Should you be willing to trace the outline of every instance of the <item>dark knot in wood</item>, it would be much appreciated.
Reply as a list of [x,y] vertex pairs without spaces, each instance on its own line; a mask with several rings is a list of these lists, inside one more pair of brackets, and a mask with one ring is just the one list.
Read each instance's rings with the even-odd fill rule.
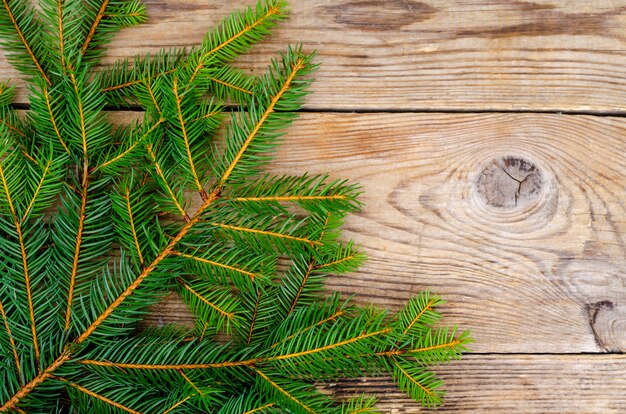
[[476,184],[478,193],[488,205],[499,208],[508,209],[528,206],[538,201],[543,182],[542,174],[539,169],[531,162],[520,157],[512,156],[494,158],[481,172]]
[[594,303],[585,304],[585,308],[589,322],[590,327],[595,341],[598,347],[604,352],[610,352],[611,350],[603,340],[600,335],[596,325],[599,312],[604,309],[609,310],[613,310],[614,306],[613,302],[605,300]]

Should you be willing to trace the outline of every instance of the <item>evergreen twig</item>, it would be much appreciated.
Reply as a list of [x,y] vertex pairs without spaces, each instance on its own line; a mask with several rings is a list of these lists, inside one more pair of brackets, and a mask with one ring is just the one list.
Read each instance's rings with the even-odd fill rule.
[[[13,88],[0,85],[0,412],[179,413],[376,413],[374,397],[358,396],[342,403],[318,391],[312,383],[364,375],[390,373],[403,391],[427,407],[442,403],[442,383],[429,368],[460,357],[470,340],[468,333],[439,327],[441,298],[426,291],[416,296],[395,316],[374,307],[361,307],[323,289],[326,277],[356,271],[364,257],[355,243],[340,241],[340,227],[346,215],[359,209],[359,186],[323,175],[277,176],[261,172],[304,101],[316,64],[299,46],[291,47],[273,61],[262,77],[248,75],[230,63],[266,35],[285,15],[285,4],[279,0],[266,0],[228,17],[195,49],[166,51],[118,63],[106,71],[93,71],[104,46],[119,29],[145,21],[145,7],[136,0],[43,0],[35,7],[25,0],[4,0],[0,9],[0,36],[14,66],[32,79],[29,114],[22,118],[12,106]],[[140,328],[144,314],[172,290],[178,293],[195,317],[196,327]],[[105,105],[140,104],[145,110],[142,121],[114,129],[104,111]],[[225,101],[246,109],[224,121]],[[201,198],[200,206],[193,207],[193,196]]]

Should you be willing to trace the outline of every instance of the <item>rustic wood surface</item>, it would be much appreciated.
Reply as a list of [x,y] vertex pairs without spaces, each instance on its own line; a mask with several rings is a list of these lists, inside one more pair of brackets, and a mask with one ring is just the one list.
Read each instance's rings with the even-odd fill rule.
[[[239,64],[258,73],[277,49],[301,40],[307,50],[318,49],[321,66],[303,117],[292,127],[272,169],[282,172],[330,172],[333,177],[348,177],[363,184],[365,209],[348,221],[346,235],[361,242],[370,259],[360,273],[331,280],[329,288],[356,294],[357,300],[397,309],[413,293],[429,287],[449,300],[443,310],[449,322],[473,331],[472,356],[439,369],[450,392],[442,412],[626,413],[626,185],[626,0],[533,1],[485,0],[389,0],[291,0],[292,17]],[[235,8],[254,1],[147,0],[150,23],[118,34],[105,62],[144,51],[199,43],[206,29]],[[398,393],[387,378],[328,385],[327,390],[346,396],[367,391],[380,395],[383,413],[414,413],[422,411]],[[171,296],[152,315],[150,323],[190,322],[179,300]],[[0,53],[0,79],[12,78],[19,84],[19,77]],[[114,116],[121,121],[137,115],[119,112]],[[23,104],[26,94],[23,88],[18,97]]]
[[[548,110],[597,112],[613,112],[626,110],[626,86],[623,81],[626,74],[626,0],[547,0],[531,1],[509,0],[429,0],[421,2],[414,0],[293,0],[292,19],[276,31],[276,35],[241,62],[247,67],[261,70],[276,49],[283,49],[286,43],[304,42],[308,49],[317,49],[323,64],[307,106],[314,109],[457,110]],[[191,0],[146,0],[151,18],[148,24],[127,30],[118,36],[109,54],[108,62],[144,51],[198,44],[209,26],[236,8],[253,3],[249,0],[221,1]],[[0,72],[11,78],[18,77],[5,60],[0,58]]]
[[[626,411],[626,376],[620,374],[626,372],[626,358],[622,356],[594,355],[513,355],[474,355],[466,357],[463,361],[440,368],[441,376],[446,382],[449,392],[444,409],[418,411],[432,413],[578,413],[617,414]],[[393,383],[387,379],[364,379],[334,384],[327,388],[332,392],[337,392],[347,395],[358,395],[364,392],[381,395],[379,406],[382,412],[392,414],[405,414],[418,412],[400,392],[393,390]]]
[[[476,342],[472,347],[475,352],[560,353],[626,351],[626,315],[625,260],[626,207],[624,202],[626,179],[626,119],[603,117],[542,114],[360,114],[304,113],[291,129],[271,169],[286,173],[332,171],[332,177],[347,177],[363,185],[365,210],[347,221],[346,236],[360,241],[370,259],[357,274],[329,280],[330,288],[357,295],[357,299],[396,309],[420,289],[431,288],[449,299],[444,311],[450,321],[473,331]],[[536,165],[542,177],[538,194],[509,207],[491,206],[478,185],[481,177],[500,156],[524,159]],[[166,303],[167,308],[155,315],[156,323],[190,320],[173,296]],[[505,175],[505,184],[517,182]]]

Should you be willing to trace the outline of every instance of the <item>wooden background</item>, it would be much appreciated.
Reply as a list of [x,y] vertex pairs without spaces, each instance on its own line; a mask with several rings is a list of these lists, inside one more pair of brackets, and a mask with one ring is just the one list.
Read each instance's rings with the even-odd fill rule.
[[[318,49],[321,68],[302,116],[291,129],[273,168],[281,172],[330,172],[333,177],[348,177],[363,184],[365,209],[348,221],[347,235],[361,242],[370,259],[360,273],[330,281],[330,288],[357,295],[358,300],[397,309],[415,292],[429,287],[450,301],[443,310],[449,322],[471,330],[475,339],[471,355],[439,370],[447,383],[448,397],[440,412],[626,413],[626,164],[626,0],[509,1],[505,0],[292,0],[292,17],[240,64],[260,72],[277,49],[284,50],[287,43],[303,42],[306,50]],[[117,35],[106,62],[149,50],[200,43],[206,29],[237,7],[252,4],[254,0],[147,0],[150,22]],[[387,378],[329,384],[328,390],[346,395],[368,391],[379,395],[383,413],[415,413],[421,410],[395,390]],[[173,297],[155,311],[152,323],[189,321],[179,302]],[[20,79],[0,54],[0,79]]]

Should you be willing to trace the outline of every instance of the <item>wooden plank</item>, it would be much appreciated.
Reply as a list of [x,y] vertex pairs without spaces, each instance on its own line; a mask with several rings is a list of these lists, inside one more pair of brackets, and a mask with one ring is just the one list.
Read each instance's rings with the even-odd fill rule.
[[[398,0],[383,2],[368,0],[291,0],[292,17],[277,30],[275,37],[264,43],[240,63],[254,71],[262,70],[276,49],[284,50],[288,43],[303,42],[307,50],[319,50],[318,61],[322,63],[308,108],[375,109],[543,110],[558,111],[625,111],[626,104],[626,0],[540,0],[536,1],[484,0],[469,1],[451,0]],[[225,2],[198,0],[146,0],[151,21],[141,27],[125,30],[116,38],[105,62],[156,49],[198,44],[208,27],[232,11],[255,2],[251,0]],[[0,56],[0,79],[16,79],[20,76]],[[22,103],[26,96],[22,93],[19,98]]]
[[[484,413],[610,413],[626,413],[626,357],[622,355],[471,355],[460,361],[437,369],[446,384],[447,394],[444,406],[432,412],[441,414],[477,412]],[[394,389],[393,382],[388,378],[341,381],[327,390],[346,397],[364,394],[379,395],[380,412],[386,414],[405,414],[431,411],[421,409],[413,402]]]
[[[626,350],[626,205],[626,119],[605,117],[535,114],[304,114],[291,129],[272,168],[278,173],[331,172],[333,177],[347,177],[363,184],[363,212],[347,220],[347,235],[361,242],[370,259],[359,273],[329,280],[329,288],[356,294],[358,299],[396,310],[417,291],[429,288],[450,300],[443,310],[450,322],[472,330],[476,343],[471,347],[476,352],[564,353]],[[168,310],[159,312],[159,322],[187,320],[182,305],[173,297],[167,301]]]

